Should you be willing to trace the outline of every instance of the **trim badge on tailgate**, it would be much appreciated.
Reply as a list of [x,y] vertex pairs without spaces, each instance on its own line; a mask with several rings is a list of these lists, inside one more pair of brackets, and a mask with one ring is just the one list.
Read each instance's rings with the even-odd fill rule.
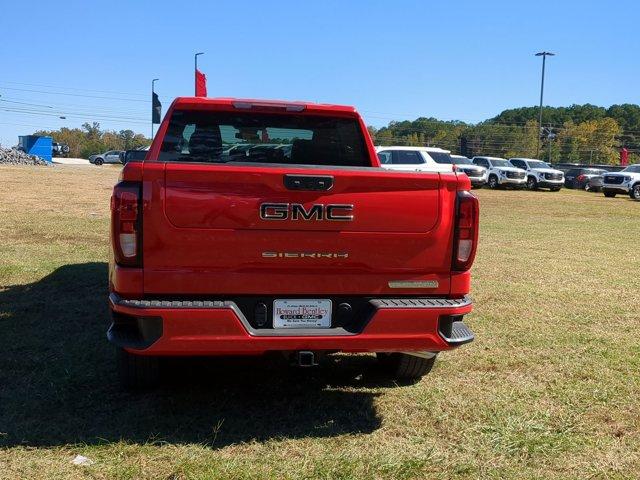
[[348,258],[348,253],[344,252],[262,252],[262,258],[313,258],[317,259],[324,258],[341,259]]

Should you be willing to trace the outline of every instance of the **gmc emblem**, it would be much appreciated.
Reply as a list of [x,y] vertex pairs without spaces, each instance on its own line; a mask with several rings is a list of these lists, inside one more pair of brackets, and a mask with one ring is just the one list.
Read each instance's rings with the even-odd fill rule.
[[324,220],[333,221],[352,221],[354,217],[352,213],[354,208],[352,204],[314,204],[307,208],[304,205],[296,203],[264,203],[260,205],[260,218],[263,220],[304,220],[308,221],[313,220],[320,221]]

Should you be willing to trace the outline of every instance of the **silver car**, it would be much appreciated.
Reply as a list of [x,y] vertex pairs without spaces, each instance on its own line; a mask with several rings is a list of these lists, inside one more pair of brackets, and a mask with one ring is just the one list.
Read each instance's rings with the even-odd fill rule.
[[89,158],[89,162],[96,165],[101,165],[105,163],[121,163],[121,151],[117,150],[112,150],[106,152],[102,154],[92,155]]

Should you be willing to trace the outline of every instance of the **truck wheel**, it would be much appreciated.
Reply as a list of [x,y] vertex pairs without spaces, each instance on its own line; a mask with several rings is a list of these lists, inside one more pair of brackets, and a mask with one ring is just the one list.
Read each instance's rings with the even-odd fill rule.
[[103,164],[104,163],[103,159],[99,158],[96,158],[94,162],[95,165],[99,166]]
[[159,378],[159,359],[154,357],[130,354],[125,350],[119,347],[118,351],[117,362],[119,378],[122,386],[126,389],[141,389],[150,388],[158,384]]
[[528,177],[526,184],[527,189],[530,190],[537,190],[537,188],[538,188],[536,179],[533,177]]
[[489,176],[488,183],[489,188],[493,189],[497,189],[499,187],[498,178],[497,176],[492,174],[492,175]]
[[630,197],[635,200],[640,201],[640,183],[638,183],[634,185],[630,191]]
[[614,192],[604,192],[604,196],[608,198],[614,198],[616,195],[616,193]]
[[429,359],[397,352],[395,353],[377,353],[377,358],[384,371],[395,379],[407,381],[418,380],[431,371],[436,359],[435,355]]

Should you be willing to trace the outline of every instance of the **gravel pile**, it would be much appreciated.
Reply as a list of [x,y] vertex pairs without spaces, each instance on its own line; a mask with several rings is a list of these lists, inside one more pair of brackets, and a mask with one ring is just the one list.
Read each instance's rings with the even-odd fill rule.
[[24,152],[12,149],[0,148],[0,164],[25,165],[42,165],[46,166],[50,164],[36,156],[28,154]]

